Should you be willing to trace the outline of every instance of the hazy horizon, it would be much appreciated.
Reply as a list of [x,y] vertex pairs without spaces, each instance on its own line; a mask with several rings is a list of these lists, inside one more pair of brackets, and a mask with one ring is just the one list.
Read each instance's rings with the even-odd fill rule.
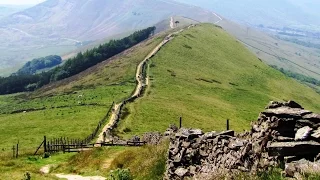
[[0,0],[0,4],[5,5],[34,5],[42,2],[46,0]]

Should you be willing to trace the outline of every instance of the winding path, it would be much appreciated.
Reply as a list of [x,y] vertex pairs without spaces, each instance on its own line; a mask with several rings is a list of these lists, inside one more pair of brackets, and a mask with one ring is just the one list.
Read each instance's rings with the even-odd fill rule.
[[[181,33],[184,29],[179,30],[179,31],[172,33],[165,37],[163,41],[150,52],[137,67],[135,76],[136,78],[137,84],[134,92],[129,99],[121,102],[122,103],[115,104],[108,124],[103,128],[101,133],[100,133],[96,142],[97,143],[102,143],[106,140],[109,140],[104,138],[104,133],[109,130],[111,130],[115,127],[119,120],[121,111],[124,105],[131,100],[133,100],[139,98],[144,88],[149,85],[149,79],[147,74],[145,78],[143,75],[143,70],[148,60],[154,56],[164,45],[173,39],[175,34]],[[188,29],[194,26],[196,25],[189,25]]]

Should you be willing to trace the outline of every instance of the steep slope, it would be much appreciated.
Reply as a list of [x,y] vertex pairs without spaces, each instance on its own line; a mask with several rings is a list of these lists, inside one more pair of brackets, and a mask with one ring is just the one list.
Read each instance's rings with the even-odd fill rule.
[[185,31],[160,50],[151,61],[149,70],[151,85],[145,94],[145,97],[128,107],[125,111],[127,115],[126,119],[121,121],[118,133],[124,136],[130,136],[136,134],[140,134],[147,131],[163,131],[172,123],[178,123],[178,117],[183,116],[183,125],[187,127],[201,128],[207,130],[220,130],[225,128],[225,120],[230,118],[232,129],[241,130],[249,127],[250,123],[263,108],[268,101],[273,100],[292,99],[299,102],[309,109],[319,111],[320,107],[319,101],[320,95],[307,86],[302,85],[296,81],[286,77],[279,72],[269,67],[252,54],[239,42],[226,33],[224,30],[209,24],[203,24]]
[[319,58],[320,54],[318,49],[310,48],[299,45],[289,42],[278,39],[265,33],[253,28],[249,28],[243,25],[241,25],[225,19],[221,20],[218,24],[223,27],[226,31],[234,36],[244,44],[254,53],[261,59],[265,62],[270,65],[275,65],[282,68],[301,74],[318,79],[320,80],[320,62]]
[[164,1],[160,0],[124,0],[118,1],[114,0],[110,1],[100,0],[49,0],[38,5],[0,20],[0,53],[4,55],[0,58],[1,62],[0,67],[11,67],[21,61],[45,54],[56,54],[60,55],[76,48],[90,42],[110,37],[150,26],[169,17],[174,15],[185,16],[192,16],[192,18],[203,21],[210,21],[215,19],[216,17],[200,8],[192,6],[185,5],[168,0]]

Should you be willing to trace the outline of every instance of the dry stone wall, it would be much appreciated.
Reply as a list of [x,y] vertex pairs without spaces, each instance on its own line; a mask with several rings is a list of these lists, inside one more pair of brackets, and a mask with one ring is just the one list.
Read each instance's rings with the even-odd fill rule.
[[308,165],[313,167],[320,164],[319,162],[313,162],[320,152],[320,115],[304,109],[300,105],[293,101],[288,102],[271,102],[259,116],[257,121],[253,123],[250,131],[237,135],[232,131],[203,133],[200,129],[179,129],[175,135],[171,136],[168,155],[165,179],[182,179],[191,178],[206,179],[206,177],[213,177],[219,174],[236,174],[240,172],[256,173],[258,171],[263,171],[271,167],[276,166],[281,162],[286,162],[286,176],[298,176],[291,170],[302,172],[303,170],[297,168],[306,166],[300,166],[301,162],[308,162]]

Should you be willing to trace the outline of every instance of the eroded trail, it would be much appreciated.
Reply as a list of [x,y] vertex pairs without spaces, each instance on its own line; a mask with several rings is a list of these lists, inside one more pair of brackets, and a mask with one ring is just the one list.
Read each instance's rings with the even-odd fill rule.
[[[163,41],[158,45],[141,61],[137,67],[135,76],[137,83],[135,90],[131,97],[126,100],[121,102],[122,103],[115,104],[108,124],[104,127],[97,140],[96,143],[102,143],[106,141],[110,141],[109,139],[105,138],[104,133],[114,128],[118,122],[120,118],[121,111],[123,107],[126,103],[131,102],[140,97],[141,96],[144,89],[149,84],[149,80],[148,75],[143,76],[143,73],[144,69],[147,64],[148,60],[154,56],[163,46],[174,38],[174,35],[184,31],[184,29],[179,30],[179,31],[172,33],[165,37]],[[195,25],[192,25],[187,28],[193,27]]]
[[90,176],[86,177],[78,175],[70,175],[56,174],[56,177],[69,180],[106,180],[106,178],[99,176]]
[[174,21],[173,17],[171,17],[170,22],[170,28],[173,29],[174,27]]

